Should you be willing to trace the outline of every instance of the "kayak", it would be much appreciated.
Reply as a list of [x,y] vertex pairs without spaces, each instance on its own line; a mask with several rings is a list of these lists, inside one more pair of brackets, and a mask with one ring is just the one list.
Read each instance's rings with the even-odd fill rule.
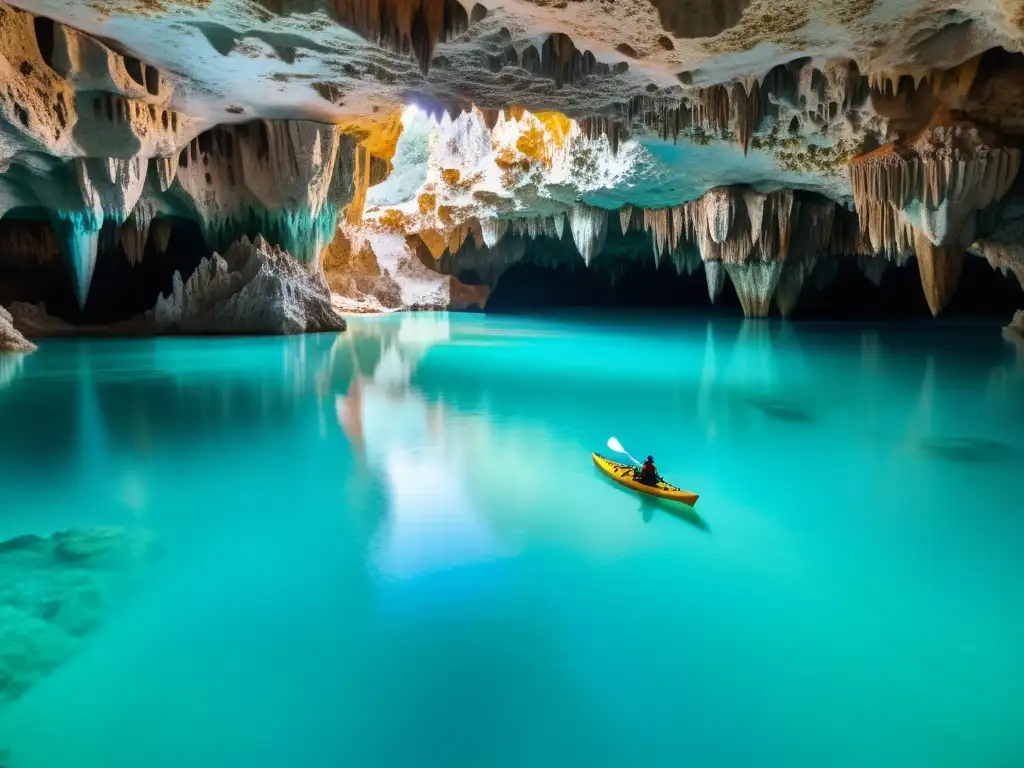
[[649,495],[694,506],[699,498],[698,494],[680,489],[662,481],[652,486],[633,480],[635,470],[633,466],[612,461],[596,453],[592,453],[592,459],[597,467],[619,484],[636,491]]

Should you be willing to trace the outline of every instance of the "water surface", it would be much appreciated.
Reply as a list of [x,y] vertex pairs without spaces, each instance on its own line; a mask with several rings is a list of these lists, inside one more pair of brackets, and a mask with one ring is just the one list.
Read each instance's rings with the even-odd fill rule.
[[[1024,370],[994,328],[926,325],[865,328],[638,316],[506,318],[425,314],[353,319],[348,334],[260,340],[50,341],[9,371],[0,390],[0,539],[99,525],[150,537],[159,556],[132,565],[101,603],[103,617],[23,693],[0,707],[0,744],[9,768],[368,766],[660,765],[669,766],[1006,766],[1024,763],[1024,570],[1020,480],[1024,466]],[[678,517],[600,478],[588,457],[613,434],[635,455],[653,453],[663,476],[702,495],[695,511]],[[33,612],[67,584],[66,571],[26,574],[22,562],[0,552],[8,602],[0,637],[49,637]]]

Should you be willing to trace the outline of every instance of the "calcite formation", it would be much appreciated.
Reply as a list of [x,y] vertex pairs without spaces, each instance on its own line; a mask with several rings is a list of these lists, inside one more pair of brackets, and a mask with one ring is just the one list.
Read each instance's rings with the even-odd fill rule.
[[32,352],[37,348],[32,342],[28,341],[14,325],[14,318],[8,310],[0,305],[0,353],[7,352]]
[[243,237],[222,256],[216,253],[201,262],[196,271],[185,281],[175,272],[172,293],[159,298],[150,315],[157,332],[284,334],[308,333],[345,330],[345,321],[332,309],[330,292],[319,262],[304,265],[279,248],[268,244],[260,235],[253,243]]
[[[965,259],[983,255],[995,266],[1019,274],[1012,241],[999,231],[1019,195],[1020,138],[1024,133],[1024,17],[1012,2],[848,0],[575,2],[420,0],[282,0],[248,3],[19,0],[0,6],[0,278],[4,302],[18,301],[17,280],[62,256],[71,293],[84,312],[97,274],[111,275],[110,259],[122,259],[139,274],[152,268],[151,259],[182,260],[184,221],[197,228],[210,253],[260,235],[302,268],[279,270],[280,279],[304,281],[323,262],[336,305],[357,308],[482,306],[489,290],[522,256],[521,242],[574,243],[581,267],[615,278],[640,252],[605,257],[609,229],[646,239],[650,267],[667,261],[681,274],[705,273],[710,301],[720,297],[728,274],[746,314],[793,313],[806,286],[836,274],[841,259],[853,259],[873,283],[915,258],[927,304],[937,315],[956,292]],[[240,271],[209,255],[195,273],[196,308],[239,288]],[[173,287],[187,304],[193,259]],[[454,274],[477,275],[475,285],[451,279]]]

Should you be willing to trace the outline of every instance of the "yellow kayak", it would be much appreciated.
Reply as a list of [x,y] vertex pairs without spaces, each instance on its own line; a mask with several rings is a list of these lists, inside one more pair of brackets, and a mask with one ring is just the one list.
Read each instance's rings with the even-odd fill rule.
[[638,492],[694,506],[699,498],[698,494],[680,489],[661,481],[654,486],[638,482],[633,479],[635,470],[633,466],[612,461],[596,453],[592,453],[592,458],[596,466],[615,481],[624,486]]

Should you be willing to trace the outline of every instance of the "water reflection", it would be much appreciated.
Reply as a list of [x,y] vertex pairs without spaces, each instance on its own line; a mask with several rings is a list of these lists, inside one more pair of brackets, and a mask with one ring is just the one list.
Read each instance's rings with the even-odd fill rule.
[[[658,742],[682,711],[688,739],[709,738],[691,754],[711,764],[757,764],[754,754],[723,755],[721,743],[775,747],[773,765],[813,764],[848,737],[886,723],[885,756],[909,764],[938,724],[964,726],[964,747],[995,743],[1019,698],[1019,675],[1006,682],[1019,643],[1020,521],[1011,460],[1019,455],[1021,370],[986,347],[973,357],[954,336],[947,351],[900,332],[713,322],[672,326],[604,322],[599,331],[549,320],[407,315],[353,320],[348,334],[293,339],[45,344],[0,396],[0,523],[49,535],[59,514],[150,528],[167,550],[135,612],[117,613],[73,660],[4,711],[0,721],[13,766],[90,766],[415,764],[427,748],[447,750],[448,764],[494,764],[494,743],[528,745],[501,757],[507,766],[531,761],[540,742],[553,762],[637,763],[636,744],[659,766],[682,754],[679,743]],[[697,516],[680,525],[659,503],[596,480],[589,456],[612,432],[635,453],[652,452],[668,479],[702,493],[700,509],[715,533]],[[43,592],[61,587],[42,579],[33,609],[44,623],[62,614]],[[972,524],[948,500],[952,481],[972,494]],[[738,711],[753,713],[742,741],[725,739]],[[856,743],[850,764],[878,764],[873,746]],[[634,701],[651,701],[650,716],[636,717]],[[585,756],[577,734],[598,733]],[[1005,382],[985,395],[994,368]],[[0,596],[20,580],[0,578]],[[978,702],[968,713],[946,702]]]
[[[337,422],[358,457],[363,473],[383,482],[387,507],[384,523],[372,546],[376,568],[385,575],[401,578],[492,559],[508,553],[478,513],[477,504],[466,487],[462,469],[471,463],[459,434],[465,420],[449,420],[444,405],[428,403],[409,382],[417,364],[433,345],[448,342],[451,337],[447,317],[432,315],[406,315],[394,322],[370,327],[365,334],[362,326],[354,325],[335,341],[330,355],[332,366],[344,360],[337,383],[348,388],[345,393],[333,396]],[[380,345],[373,355],[358,354],[370,344]]]
[[21,372],[23,365],[25,355],[21,354],[4,353],[0,353],[0,391],[8,387],[17,379]]

